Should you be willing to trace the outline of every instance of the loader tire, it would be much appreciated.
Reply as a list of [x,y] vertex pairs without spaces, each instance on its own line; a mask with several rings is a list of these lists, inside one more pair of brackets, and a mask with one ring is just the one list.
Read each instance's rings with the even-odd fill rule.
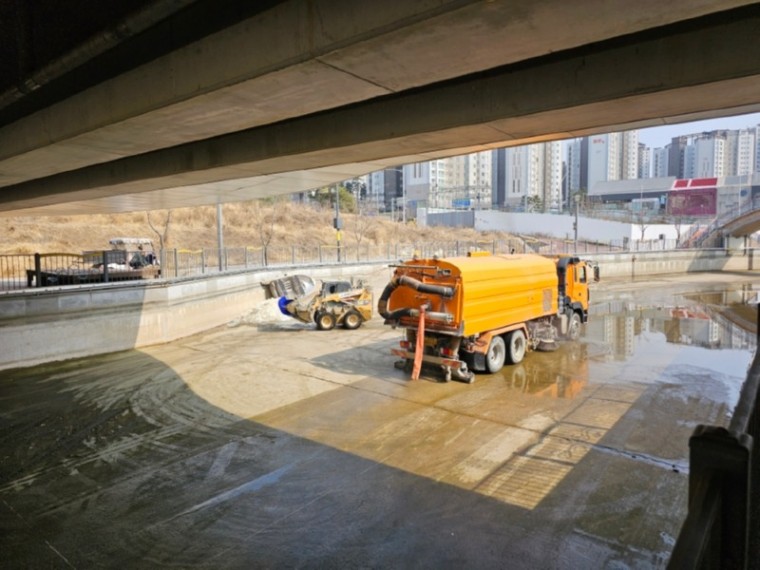
[[336,323],[335,317],[332,313],[321,311],[316,314],[315,320],[318,330],[331,330],[335,327]]
[[361,325],[363,321],[361,314],[355,309],[349,309],[346,313],[343,319],[343,326],[345,329],[352,330],[358,329]]

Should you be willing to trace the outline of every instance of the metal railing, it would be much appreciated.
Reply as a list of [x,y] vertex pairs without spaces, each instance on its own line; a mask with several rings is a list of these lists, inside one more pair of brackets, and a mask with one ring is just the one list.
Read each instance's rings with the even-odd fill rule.
[[171,249],[158,252],[156,265],[131,267],[128,262],[136,252],[118,250],[90,251],[82,254],[62,253],[0,255],[0,292],[36,287],[102,283],[153,278],[169,279],[194,277],[214,273],[287,266],[303,266],[319,264],[383,262],[418,257],[447,257],[465,255],[468,251],[483,250],[498,254],[533,252],[545,255],[610,253],[630,251],[638,252],[675,250],[678,246],[677,240],[669,239],[641,240],[612,240],[605,242],[578,241],[546,237],[526,237],[503,240],[493,240],[370,244],[295,246],[244,247],[217,249]]
[[[688,513],[677,540],[668,565],[669,569],[735,569],[760,570],[760,459],[752,444],[760,435],[760,359],[757,349],[728,428],[699,425],[689,440],[690,457]],[[760,341],[760,305],[758,305],[758,341]]]
[[108,250],[81,254],[64,253],[0,255],[0,291],[20,290],[26,288],[104,283],[153,278],[170,279],[195,277],[213,273],[241,271],[252,269],[347,263],[382,262],[421,257],[465,255],[468,251],[483,250],[500,253],[535,251],[520,239],[502,241],[467,241],[342,245],[245,247],[218,249],[172,249],[159,252],[156,265],[131,267],[128,262],[136,252]]
[[[125,261],[129,258],[129,252],[117,251],[89,252],[84,254],[62,253],[37,253],[26,256],[0,256],[0,289],[7,290],[22,288],[88,284],[101,283],[157,277],[160,273],[159,267],[150,265],[132,266]],[[116,262],[114,253],[120,254],[120,259]],[[10,263],[7,274],[4,268]]]
[[32,286],[28,273],[29,269],[35,267],[34,254],[12,254],[8,255],[0,255],[0,290],[10,290],[23,289]]
[[708,239],[715,237],[715,233],[721,228],[735,219],[752,212],[760,210],[760,203],[754,203],[750,201],[746,201],[726,211],[716,218],[693,239],[692,247],[700,247],[704,245]]

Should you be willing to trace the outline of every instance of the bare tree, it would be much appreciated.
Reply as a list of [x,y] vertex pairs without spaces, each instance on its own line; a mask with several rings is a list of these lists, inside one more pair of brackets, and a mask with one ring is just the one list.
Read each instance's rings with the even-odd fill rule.
[[528,212],[540,212],[544,211],[544,203],[541,197],[533,195],[528,197],[526,201],[527,207]]
[[275,213],[273,207],[266,207],[259,201],[252,202],[251,216],[250,220],[253,228],[256,232],[262,248],[262,261],[264,265],[268,265],[268,248],[275,234]]
[[349,226],[353,235],[357,248],[357,261],[359,261],[360,253],[360,245],[369,230],[375,225],[376,219],[368,214],[368,207],[364,201],[357,200],[356,204],[357,212]]
[[645,232],[649,225],[647,221],[643,211],[639,213],[639,218],[638,223],[641,234],[640,240],[643,242],[645,237]]
[[160,229],[155,226],[151,218],[151,212],[146,212],[147,220],[148,224],[152,230],[157,236],[159,244],[159,251],[163,251],[169,244],[171,219],[172,215],[172,210],[167,210],[165,218],[162,224],[163,227]]
[[676,247],[680,246],[682,230],[683,222],[683,218],[680,216],[678,216],[673,219],[673,225],[676,232]]

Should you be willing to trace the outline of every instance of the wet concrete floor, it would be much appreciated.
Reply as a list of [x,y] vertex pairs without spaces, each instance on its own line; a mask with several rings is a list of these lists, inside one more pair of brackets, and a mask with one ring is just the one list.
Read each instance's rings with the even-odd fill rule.
[[[754,310],[746,304],[756,296],[755,274],[700,274],[601,283],[592,290],[593,313],[581,340],[550,353],[530,353],[520,366],[507,366],[497,375],[478,374],[475,384],[439,383],[433,375],[410,382],[388,351],[402,336],[377,317],[358,330],[320,331],[277,316],[269,306],[241,307],[241,318],[228,326],[162,346],[0,373],[0,568],[664,568],[687,510],[688,437],[698,423],[727,425],[755,348]],[[378,291],[387,275],[377,275]]]

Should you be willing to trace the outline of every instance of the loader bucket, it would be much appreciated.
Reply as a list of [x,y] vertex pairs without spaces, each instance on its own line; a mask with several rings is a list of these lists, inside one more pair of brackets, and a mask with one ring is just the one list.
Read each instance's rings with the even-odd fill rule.
[[311,277],[304,275],[295,275],[285,277],[268,282],[262,282],[261,285],[265,292],[265,298],[267,299],[284,297],[290,300],[293,300],[307,295],[316,289],[316,285],[314,281]]

